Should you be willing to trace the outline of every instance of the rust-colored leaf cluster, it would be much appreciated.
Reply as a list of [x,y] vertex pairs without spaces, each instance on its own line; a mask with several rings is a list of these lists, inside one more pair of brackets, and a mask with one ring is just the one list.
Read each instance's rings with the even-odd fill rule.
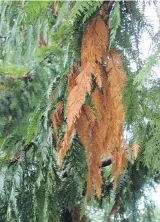
[[63,120],[63,108],[64,104],[63,101],[60,101],[57,105],[56,111],[53,113],[51,120],[52,122],[53,134],[56,140],[57,140],[57,128],[62,126]]
[[[115,51],[108,51],[108,28],[100,17],[92,19],[87,28],[87,30],[83,37],[81,51],[81,71],[79,72],[75,65],[72,69],[69,77],[68,86],[67,126],[66,133],[58,148],[59,164],[61,165],[64,157],[69,147],[72,134],[76,132],[79,136],[84,147],[86,149],[88,164],[87,195],[93,196],[93,190],[95,190],[99,198],[101,194],[101,178],[100,169],[103,155],[104,157],[112,156],[113,167],[114,185],[116,188],[117,179],[122,173],[126,164],[125,151],[123,141],[123,128],[124,112],[122,102],[122,92],[125,81],[125,76],[120,55]],[[85,99],[87,94],[90,95],[92,103],[96,109],[93,109],[85,104]]]
[[44,46],[47,46],[47,43],[44,38],[43,32],[42,31],[40,35],[39,46],[40,48]]
[[137,158],[139,151],[139,145],[135,142],[137,141],[135,141],[132,146],[131,148],[132,150],[134,159],[138,159]]

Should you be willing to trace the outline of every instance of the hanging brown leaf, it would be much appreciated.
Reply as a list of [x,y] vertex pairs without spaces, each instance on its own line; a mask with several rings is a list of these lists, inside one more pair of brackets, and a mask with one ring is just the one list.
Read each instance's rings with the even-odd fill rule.
[[137,159],[138,154],[139,150],[139,145],[135,142],[134,142],[131,148],[133,153],[134,158]]
[[47,43],[44,38],[43,32],[40,34],[39,47],[47,46]]
[[76,77],[78,76],[79,72],[78,68],[76,63],[75,63],[72,68],[70,74],[68,78],[68,93],[69,95],[71,91],[76,85]]
[[56,111],[54,113],[51,119],[52,120],[53,134],[55,138],[56,140],[57,138],[57,127],[61,127],[63,120],[63,105],[64,105],[63,101],[60,101],[57,105]]

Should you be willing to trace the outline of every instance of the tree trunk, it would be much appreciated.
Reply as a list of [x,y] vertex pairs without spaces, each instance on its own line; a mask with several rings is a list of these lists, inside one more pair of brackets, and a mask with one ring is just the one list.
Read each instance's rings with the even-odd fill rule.
[[81,220],[80,217],[80,209],[78,205],[74,206],[76,207],[73,207],[72,211],[71,215],[72,213],[72,222],[86,222],[87,221],[86,218],[85,214],[82,218]]
[[61,222],[87,222],[86,218],[87,219],[85,215],[81,218],[80,217],[80,209],[78,205],[77,205],[73,207],[70,213],[68,210],[63,213]]

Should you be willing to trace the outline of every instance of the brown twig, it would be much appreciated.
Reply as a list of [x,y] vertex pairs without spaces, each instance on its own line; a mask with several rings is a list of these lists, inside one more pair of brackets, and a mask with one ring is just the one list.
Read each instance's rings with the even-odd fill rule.
[[[19,158],[20,160],[21,152],[17,152],[9,161],[9,167],[15,163],[18,162]],[[26,146],[25,146],[23,151],[26,152],[28,152],[32,146],[35,146],[35,143],[33,142],[28,143]]]

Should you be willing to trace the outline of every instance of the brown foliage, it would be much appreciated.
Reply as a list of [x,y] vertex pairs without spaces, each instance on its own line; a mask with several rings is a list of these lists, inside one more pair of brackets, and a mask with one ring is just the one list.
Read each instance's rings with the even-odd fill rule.
[[[93,186],[99,198],[101,194],[101,174],[100,176],[101,160],[102,156],[112,156],[113,167],[114,185],[116,188],[117,178],[121,175],[126,164],[125,157],[125,151],[123,141],[123,126],[124,114],[122,102],[122,92],[125,81],[125,76],[120,56],[117,51],[111,52],[108,51],[108,29],[102,19],[99,17],[93,19],[89,24],[82,40],[81,55],[81,70],[80,74],[74,66],[69,77],[68,92],[67,123],[67,128],[63,139],[58,148],[59,154],[59,163],[60,165],[69,147],[72,134],[76,131],[80,137],[83,145],[86,150],[88,163],[87,194],[88,195],[93,196]],[[90,107],[85,105],[85,99],[87,93],[91,96],[91,100],[97,112]],[[91,88],[94,83],[92,80],[94,76],[96,82],[95,89],[92,93]],[[104,68],[104,62],[107,64]]]
[[43,32],[40,34],[39,47],[47,46],[47,43],[44,38]]
[[97,62],[101,64],[103,63],[103,58],[106,52],[106,48],[108,44],[108,30],[105,24],[101,18],[93,18],[87,28],[87,30],[83,37],[81,51],[81,66],[82,70],[86,68],[87,63],[94,64]]
[[131,148],[133,153],[133,157],[136,159],[138,155],[139,149],[139,145],[135,142],[134,142]]
[[56,140],[57,138],[57,127],[61,127],[62,126],[63,118],[63,101],[60,101],[57,105],[56,111],[54,113],[51,119],[52,121],[53,134]]

